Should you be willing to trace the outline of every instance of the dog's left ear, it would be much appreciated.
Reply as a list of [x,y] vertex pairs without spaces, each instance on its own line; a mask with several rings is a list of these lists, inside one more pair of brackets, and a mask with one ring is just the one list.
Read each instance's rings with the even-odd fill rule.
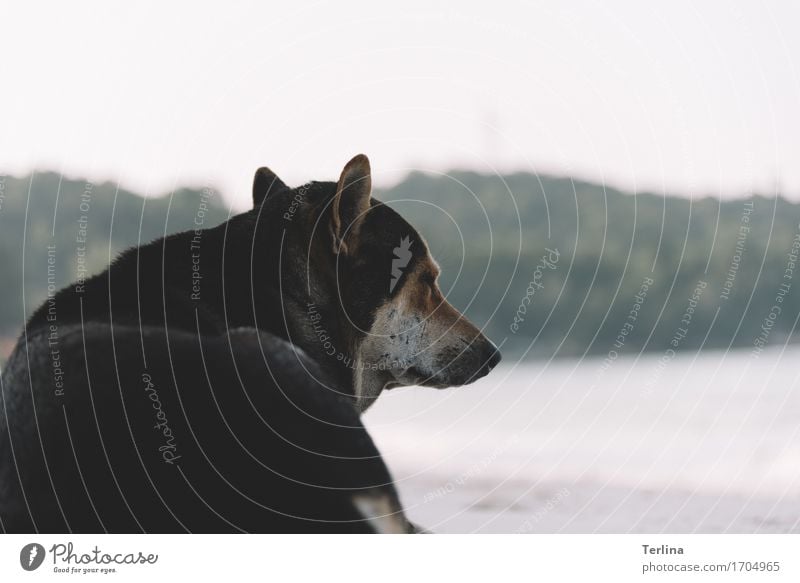
[[338,183],[336,193],[331,205],[331,212],[330,231],[332,236],[334,253],[348,253],[348,241],[351,245],[356,239],[365,214],[370,207],[371,187],[371,171],[369,159],[364,154],[359,154],[347,163],[342,172]]
[[256,171],[253,184],[253,199],[254,207],[259,207],[263,201],[270,195],[288,188],[284,182],[273,172],[268,167],[261,167]]

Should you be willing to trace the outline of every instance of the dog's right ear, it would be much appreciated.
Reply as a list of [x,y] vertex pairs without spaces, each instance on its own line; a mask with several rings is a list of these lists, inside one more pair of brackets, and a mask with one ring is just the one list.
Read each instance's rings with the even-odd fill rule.
[[263,201],[272,194],[288,189],[287,185],[274,173],[268,167],[261,167],[256,171],[253,186],[253,199],[254,207],[259,207]]
[[365,214],[370,207],[371,190],[372,190],[370,162],[366,155],[359,154],[347,163],[342,172],[336,188],[336,192],[331,207],[331,218],[329,227],[332,238],[334,254],[347,253],[348,249],[347,239],[352,242],[357,240],[360,226]]

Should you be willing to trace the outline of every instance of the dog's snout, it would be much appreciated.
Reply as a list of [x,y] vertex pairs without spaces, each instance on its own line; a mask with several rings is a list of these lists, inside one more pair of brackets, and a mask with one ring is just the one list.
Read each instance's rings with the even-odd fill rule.
[[443,388],[470,384],[487,375],[499,364],[502,358],[499,348],[478,329],[447,303],[451,312],[457,316],[456,322],[446,321],[448,334],[440,333],[438,338],[429,346],[429,353],[433,358],[430,380],[422,384]]

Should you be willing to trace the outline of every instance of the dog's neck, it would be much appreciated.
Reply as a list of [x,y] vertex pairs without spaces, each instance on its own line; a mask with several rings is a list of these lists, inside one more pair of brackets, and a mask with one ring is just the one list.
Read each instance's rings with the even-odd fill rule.
[[[301,236],[298,241],[285,240],[281,271],[276,282],[280,288],[278,292],[287,340],[298,346],[319,364],[329,377],[333,379],[337,386],[330,389],[340,391],[355,402],[356,407],[360,412],[366,409],[361,398],[364,382],[369,380],[370,375],[358,374],[357,342],[346,333],[350,328],[346,317],[341,313],[339,296],[329,290],[336,290],[334,279],[322,266],[315,264],[315,249],[310,254],[307,248],[307,238]],[[307,265],[305,261],[288,263],[287,257],[310,257],[311,264]]]
[[298,297],[287,297],[285,301],[289,339],[310,355],[327,372],[336,379],[342,389],[348,391],[348,397],[354,399],[357,410],[362,413],[371,406],[392,377],[385,371],[373,369],[360,353],[357,339],[348,338],[344,332],[349,326],[347,319],[337,308],[337,299],[330,296],[319,290],[328,289],[318,279],[320,275],[311,271],[306,290],[313,290]]
[[359,341],[349,320],[340,307],[341,300],[336,292],[337,287],[336,276],[323,258],[328,251],[319,240],[313,242],[314,248],[308,249],[310,237],[304,230],[305,225],[294,223],[284,231],[266,229],[259,232],[256,247],[272,255],[273,259],[267,262],[277,268],[267,281],[263,280],[262,307],[271,315],[258,318],[259,322],[270,322],[279,329],[269,331],[280,335],[300,348],[315,360],[336,385],[332,390],[338,390],[354,401],[355,406],[361,413],[371,406],[392,377],[385,371],[373,370],[359,353]]

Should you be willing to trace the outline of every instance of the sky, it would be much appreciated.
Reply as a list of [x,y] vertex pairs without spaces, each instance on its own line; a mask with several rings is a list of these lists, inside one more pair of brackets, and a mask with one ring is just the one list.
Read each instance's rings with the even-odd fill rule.
[[412,170],[443,172],[455,168],[487,172],[531,171],[570,175],[633,190],[728,198],[756,190],[770,195],[778,190],[800,201],[800,2],[759,2],[504,2],[412,0],[391,5],[377,2],[252,2],[196,3],[21,2],[3,4],[0,44],[0,172],[19,175],[35,169],[50,169],[96,181],[108,179],[153,196],[184,185],[219,187],[234,207],[247,207],[254,169],[267,165],[290,184],[335,179],[346,161],[361,151],[371,158],[375,183],[389,185]]

